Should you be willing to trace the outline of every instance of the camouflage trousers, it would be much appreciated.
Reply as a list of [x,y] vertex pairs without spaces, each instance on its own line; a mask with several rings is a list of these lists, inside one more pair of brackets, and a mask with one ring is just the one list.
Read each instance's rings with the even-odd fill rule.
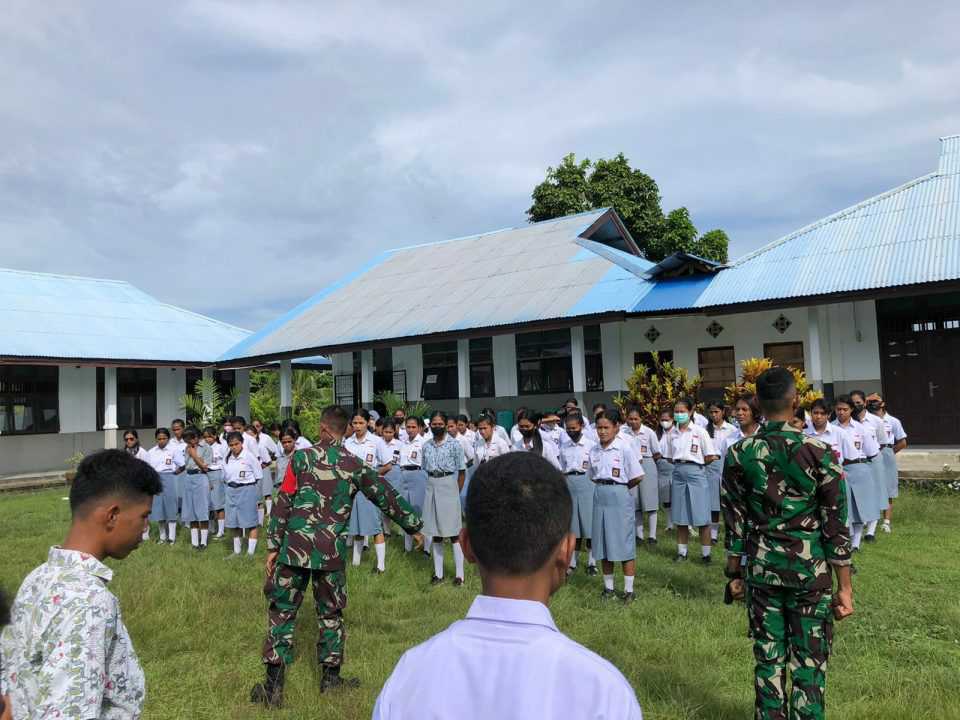
[[269,601],[268,620],[268,629],[262,652],[263,663],[288,665],[293,662],[293,642],[296,617],[302,603],[307,586],[312,582],[313,592],[319,628],[317,647],[318,663],[338,666],[342,663],[346,634],[341,612],[346,606],[346,577],[344,571],[327,571],[289,566],[278,563],[272,575],[265,584],[264,593]]
[[[820,720],[825,717],[824,697],[827,661],[830,653],[833,633],[832,596],[829,592],[748,584],[748,608],[750,635],[754,641],[755,669],[755,720]],[[787,672],[789,668],[793,688],[787,701]]]

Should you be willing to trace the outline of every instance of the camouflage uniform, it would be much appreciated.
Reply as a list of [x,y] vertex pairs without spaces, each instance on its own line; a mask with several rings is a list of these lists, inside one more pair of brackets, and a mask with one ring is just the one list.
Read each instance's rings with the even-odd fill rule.
[[361,492],[410,534],[421,529],[422,523],[415,510],[371,469],[337,444],[322,443],[312,448],[296,451],[292,457],[272,511],[267,538],[268,551],[279,553],[273,575],[267,580],[264,591],[269,601],[269,627],[263,650],[263,663],[270,665],[289,665],[293,660],[292,647],[296,615],[308,584],[312,580],[320,633],[318,639],[318,661],[323,665],[340,667],[346,635],[341,614],[346,604],[345,561],[347,530],[355,493]]
[[[726,527],[725,545],[729,556],[747,556],[746,579],[750,636],[754,639],[756,708],[755,719],[823,719],[825,674],[832,638],[832,576],[829,565],[849,565],[852,550],[848,531],[845,480],[829,446],[782,423],[770,421],[755,434],[734,444],[726,454],[722,485],[722,505]],[[788,707],[786,672],[789,666],[793,685]]]

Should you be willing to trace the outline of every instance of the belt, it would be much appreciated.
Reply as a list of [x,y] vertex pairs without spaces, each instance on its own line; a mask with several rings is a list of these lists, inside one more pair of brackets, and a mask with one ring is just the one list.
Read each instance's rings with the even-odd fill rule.
[[421,470],[421,467],[416,465],[403,465],[402,467],[401,465],[401,470],[408,471]]
[[252,483],[244,483],[228,482],[226,487],[235,488],[251,487],[256,485],[256,482]]
[[189,469],[185,472],[189,475],[193,475],[202,474],[202,471],[198,469]]
[[466,462],[466,467],[468,468],[473,466],[474,462],[473,460],[470,460]]
[[880,446],[882,447],[880,448],[887,448],[892,449],[894,448],[894,444],[885,444]]
[[454,473],[453,471],[449,472],[442,472],[432,471],[427,473],[429,477],[438,478],[447,477],[453,475]]
[[600,478],[602,479],[594,479],[593,482],[599,485],[622,485],[626,486],[626,484],[618,482],[612,479],[606,479]]
[[870,462],[872,462],[877,456],[878,458],[878,454],[875,454],[875,455],[867,457],[867,461]]
[[675,464],[687,464],[692,465],[703,466],[703,464],[693,461],[682,460],[676,461],[676,460],[672,462]]
[[586,471],[570,471],[565,473],[565,475],[569,476],[573,475],[574,476],[581,476],[586,475]]
[[845,460],[843,461],[843,465],[845,466],[853,464],[863,463],[867,461],[866,460],[862,458],[857,458],[859,459]]

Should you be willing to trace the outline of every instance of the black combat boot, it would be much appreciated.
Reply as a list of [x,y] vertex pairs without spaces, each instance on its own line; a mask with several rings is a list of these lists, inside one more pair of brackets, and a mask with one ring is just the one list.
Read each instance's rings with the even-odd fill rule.
[[266,679],[264,683],[259,683],[252,688],[250,695],[251,702],[260,703],[268,707],[280,708],[282,703],[285,669],[283,665],[267,664],[266,669]]
[[357,688],[361,685],[359,679],[353,678],[343,678],[340,674],[340,666],[336,665],[321,665],[321,678],[320,689],[321,693],[343,689],[352,689]]

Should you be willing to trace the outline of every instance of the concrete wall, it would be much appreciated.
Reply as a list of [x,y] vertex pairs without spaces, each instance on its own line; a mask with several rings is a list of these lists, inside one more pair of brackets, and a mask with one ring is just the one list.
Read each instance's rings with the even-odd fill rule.
[[157,422],[160,427],[168,427],[174,418],[184,418],[185,411],[180,402],[180,398],[186,393],[186,377],[184,368],[157,368]]
[[95,432],[97,416],[96,399],[96,367],[59,366],[59,399],[60,433],[71,433]]

